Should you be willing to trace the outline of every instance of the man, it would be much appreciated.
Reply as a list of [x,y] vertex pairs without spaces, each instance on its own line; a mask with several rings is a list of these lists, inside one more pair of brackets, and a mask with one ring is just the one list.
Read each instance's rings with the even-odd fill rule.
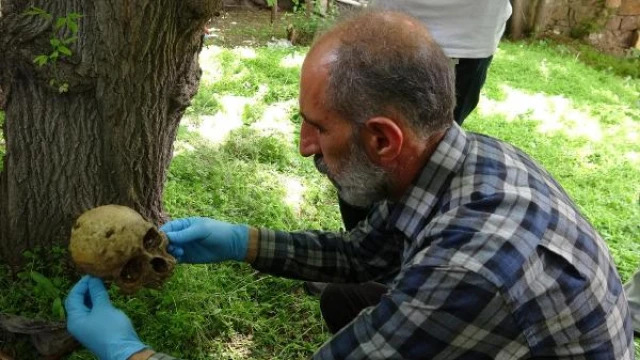
[[[466,133],[453,121],[454,87],[449,61],[418,20],[396,12],[366,12],[340,23],[315,43],[304,62],[301,75],[300,109],[302,117],[300,151],[303,156],[313,156],[317,167],[334,182],[345,201],[362,206],[377,205],[367,218],[349,233],[272,231],[203,218],[178,219],[161,227],[170,239],[169,251],[182,263],[209,263],[227,260],[246,261],[262,272],[299,279],[331,282],[362,283],[398,273],[383,292],[366,288],[356,294],[344,294],[350,311],[323,315],[337,334],[314,354],[314,359],[524,359],[543,358],[566,359],[633,359],[633,341],[627,301],[605,244],[552,177],[514,147],[487,137]],[[68,313],[68,329],[78,340],[103,359],[171,359],[167,355],[153,353],[138,338],[125,315],[111,306],[101,281],[86,276],[72,290],[65,303]]]

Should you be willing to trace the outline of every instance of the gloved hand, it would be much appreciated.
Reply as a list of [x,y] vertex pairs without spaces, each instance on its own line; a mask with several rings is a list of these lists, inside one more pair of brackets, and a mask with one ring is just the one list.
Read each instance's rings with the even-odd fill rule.
[[111,303],[106,289],[101,279],[86,275],[72,289],[65,301],[65,306],[67,314],[67,329],[78,341],[102,360],[126,360],[132,355],[147,348],[149,348],[139,340],[130,320],[121,310],[116,309]]
[[160,230],[166,233],[170,243],[167,250],[181,263],[214,263],[229,260],[244,261],[246,256],[249,237],[249,227],[245,225],[236,225],[207,218],[187,218],[171,221],[163,225]]

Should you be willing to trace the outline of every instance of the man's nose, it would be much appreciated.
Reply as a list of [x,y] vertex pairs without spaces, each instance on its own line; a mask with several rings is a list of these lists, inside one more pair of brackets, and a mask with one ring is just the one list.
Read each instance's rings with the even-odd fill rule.
[[319,144],[317,131],[314,128],[304,121],[303,120],[301,127],[299,149],[300,154],[305,157],[321,153]]

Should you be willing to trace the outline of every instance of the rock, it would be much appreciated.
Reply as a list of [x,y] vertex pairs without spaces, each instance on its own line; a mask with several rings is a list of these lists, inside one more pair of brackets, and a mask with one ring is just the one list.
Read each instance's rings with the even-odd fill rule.
[[620,26],[620,30],[625,31],[632,31],[638,29],[638,16],[625,16],[624,18],[623,16]]
[[626,0],[624,1],[623,1],[619,9],[618,14],[619,15],[640,15],[640,0]]
[[[33,345],[38,352],[42,355],[41,359],[59,359],[78,348],[80,345],[66,330],[66,324],[63,322],[49,322],[41,320],[27,318],[20,316],[4,313],[0,313],[0,333],[5,333],[23,335],[29,336]],[[11,359],[9,356],[0,352],[0,359]]]
[[619,8],[621,5],[622,0],[606,0],[605,6],[608,8]]
[[620,29],[620,27],[623,17],[619,16],[612,16],[607,22],[605,26],[606,29],[611,30],[616,30]]
[[598,34],[590,34],[587,41],[600,50],[609,53],[617,55],[623,55],[625,49],[629,47],[633,33],[628,31],[623,31],[617,30],[615,31],[607,30]]
[[632,47],[634,47],[636,49],[640,50],[640,30],[636,30],[634,34],[634,38],[632,42]]

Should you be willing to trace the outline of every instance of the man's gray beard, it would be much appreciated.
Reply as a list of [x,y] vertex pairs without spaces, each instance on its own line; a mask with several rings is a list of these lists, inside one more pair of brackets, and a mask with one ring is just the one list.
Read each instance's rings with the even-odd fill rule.
[[320,172],[327,175],[337,189],[341,198],[346,202],[351,205],[359,207],[369,207],[375,203],[385,199],[389,192],[389,178],[388,173],[378,166],[370,162],[364,150],[353,141],[350,147],[350,153],[346,160],[339,167],[339,169],[330,169],[324,161],[320,158],[315,159],[316,166]]

